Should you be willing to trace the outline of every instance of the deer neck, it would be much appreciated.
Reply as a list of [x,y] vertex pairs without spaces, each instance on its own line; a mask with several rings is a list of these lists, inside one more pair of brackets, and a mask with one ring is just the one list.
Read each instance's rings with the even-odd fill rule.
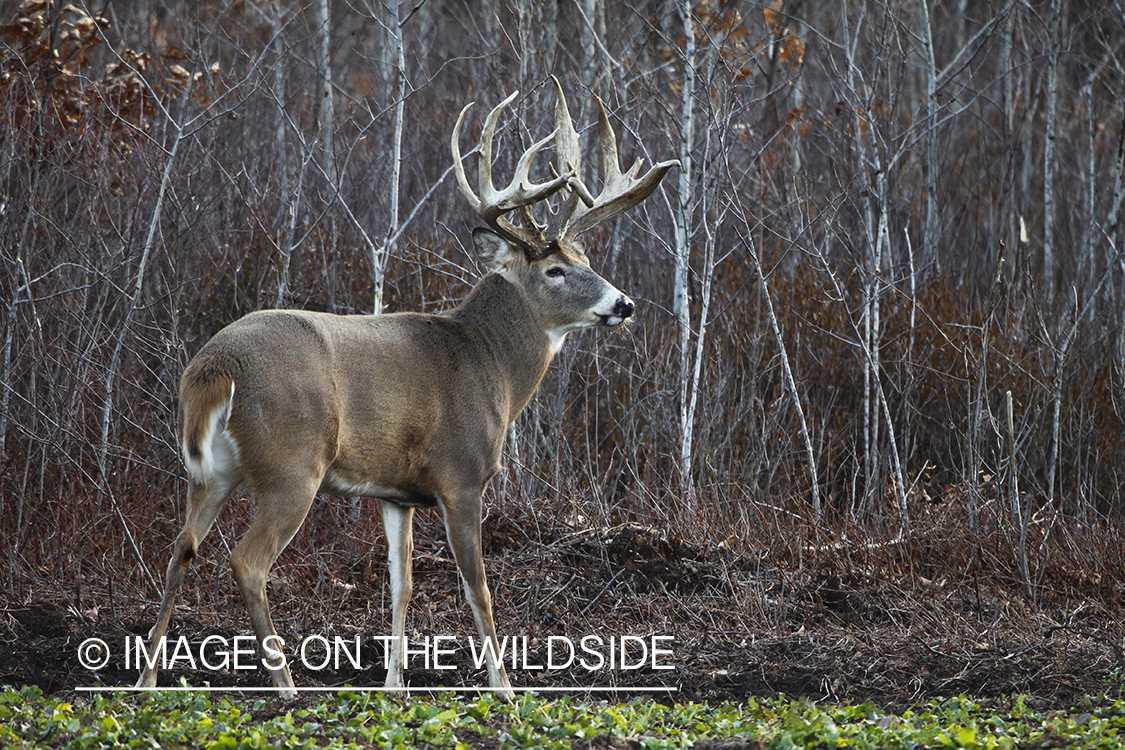
[[498,274],[492,272],[477,285],[463,303],[450,313],[451,317],[462,324],[479,343],[486,355],[505,376],[508,392],[509,422],[513,421],[531,398],[546,372],[554,353],[548,336],[539,323],[527,299],[518,287]]

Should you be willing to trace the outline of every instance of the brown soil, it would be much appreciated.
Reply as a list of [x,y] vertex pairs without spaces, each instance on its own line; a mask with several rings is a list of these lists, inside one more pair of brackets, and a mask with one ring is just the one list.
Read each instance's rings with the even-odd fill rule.
[[[1084,695],[1123,696],[1125,630],[1119,590],[1053,603],[1048,589],[1032,607],[1014,585],[967,576],[958,582],[872,573],[853,566],[826,570],[826,563],[773,564],[722,549],[693,546],[641,526],[559,531],[547,542],[527,543],[515,528],[490,528],[486,546],[500,634],[527,637],[528,663],[544,664],[548,636],[669,636],[671,670],[508,670],[514,685],[567,688],[645,687],[660,701],[732,700],[781,694],[850,703],[869,701],[892,710],[937,697],[965,694],[981,699],[1024,693],[1041,706],[1063,706]],[[65,693],[81,686],[132,684],[137,672],[124,669],[124,639],[146,633],[155,616],[155,601],[122,603],[121,597],[86,591],[77,605],[65,594],[32,602],[0,600],[0,684],[36,684],[48,693]],[[291,659],[298,686],[337,685],[378,686],[383,680],[381,636],[387,629],[385,573],[370,563],[345,582],[322,572],[313,581],[288,578],[283,564],[270,584],[275,620],[288,645],[314,634],[362,640],[362,667],[312,670]],[[488,683],[482,671],[474,670],[466,645],[473,626],[453,565],[440,542],[421,538],[415,555],[415,594],[408,623],[409,637],[452,635],[451,671],[438,671],[414,662],[406,677],[411,686],[476,686]],[[204,607],[179,607],[170,635],[197,644],[209,635],[228,638],[249,632],[248,622],[225,571],[217,567],[186,587],[184,600],[204,600]],[[265,686],[269,682],[262,671],[195,670],[184,664],[161,673],[160,684]],[[108,642],[113,657],[97,674],[79,665],[78,646],[92,636]]]

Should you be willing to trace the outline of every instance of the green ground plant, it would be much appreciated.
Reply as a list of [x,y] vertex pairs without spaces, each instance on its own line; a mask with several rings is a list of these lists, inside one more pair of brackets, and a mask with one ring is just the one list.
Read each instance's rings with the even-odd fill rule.
[[794,748],[1106,748],[1125,748],[1125,701],[1090,698],[1066,710],[1040,711],[1021,695],[989,706],[961,697],[930,701],[896,715],[871,705],[829,705],[783,698],[711,705],[693,702],[665,705],[641,698],[625,704],[523,694],[511,705],[500,704],[492,695],[400,699],[373,692],[345,691],[319,701],[285,706],[269,699],[213,696],[207,692],[172,692],[143,695],[98,694],[68,698],[45,696],[35,687],[0,692],[0,744],[13,748],[166,748],[195,747],[219,750],[270,748],[470,748],[474,747],[561,748],[588,746],[655,748],[686,748],[701,740],[732,739],[779,750]]

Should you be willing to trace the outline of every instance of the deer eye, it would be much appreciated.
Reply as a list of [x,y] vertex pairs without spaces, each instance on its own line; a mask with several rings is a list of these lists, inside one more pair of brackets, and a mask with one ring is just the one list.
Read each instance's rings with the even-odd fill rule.
[[546,276],[554,278],[565,276],[565,272],[563,268],[559,267],[551,267],[546,270],[545,273]]

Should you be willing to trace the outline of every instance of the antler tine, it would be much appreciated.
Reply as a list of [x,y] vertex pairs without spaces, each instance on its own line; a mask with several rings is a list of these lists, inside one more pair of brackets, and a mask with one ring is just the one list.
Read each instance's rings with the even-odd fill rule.
[[551,76],[556,92],[555,122],[556,126],[556,171],[558,175],[571,175],[563,202],[556,213],[548,217],[545,235],[549,240],[557,240],[562,237],[575,211],[579,196],[586,200],[590,195],[580,180],[582,163],[578,133],[574,127],[560,82],[555,76]]
[[572,175],[568,172],[561,173],[550,181],[538,184],[532,183],[529,175],[531,163],[541,150],[555,140],[558,130],[534,144],[518,159],[512,182],[502,190],[495,189],[491,176],[492,149],[496,126],[502,112],[518,95],[518,91],[513,93],[493,109],[485,119],[480,138],[478,162],[478,181],[479,197],[473,192],[463,167],[459,141],[465,117],[472,103],[463,108],[457,120],[451,141],[456,177],[460,190],[474,211],[490,226],[507,239],[520,243],[527,250],[537,250],[545,241],[538,226],[520,227],[507,220],[502,214],[542,201],[566,186]]
[[582,199],[583,205],[578,206],[565,228],[565,237],[572,238],[640,203],[654,191],[669,169],[680,165],[679,160],[669,160],[655,165],[641,178],[637,179],[643,160],[639,158],[625,174],[620,171],[616,138],[603,101],[598,97],[599,113],[599,138],[602,155],[603,187],[596,199],[577,178],[571,182],[579,183],[571,186]]
[[552,74],[551,79],[555,85],[556,93],[555,123],[557,136],[556,149],[557,174],[580,177],[582,161],[578,134],[574,127],[560,82]]

